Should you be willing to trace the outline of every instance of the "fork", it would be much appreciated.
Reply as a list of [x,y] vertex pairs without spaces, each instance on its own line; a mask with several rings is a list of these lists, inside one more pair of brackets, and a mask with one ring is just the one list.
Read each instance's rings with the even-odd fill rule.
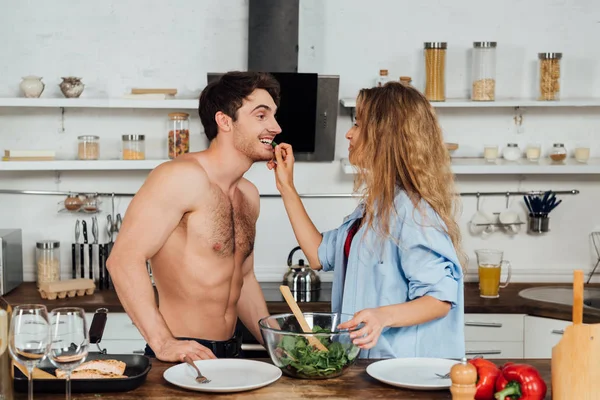
[[202,374],[198,368],[187,355],[184,355],[184,360],[187,364],[191,366],[196,370],[198,375],[195,379],[197,383],[203,384],[211,382],[211,380],[210,380],[204,376]]

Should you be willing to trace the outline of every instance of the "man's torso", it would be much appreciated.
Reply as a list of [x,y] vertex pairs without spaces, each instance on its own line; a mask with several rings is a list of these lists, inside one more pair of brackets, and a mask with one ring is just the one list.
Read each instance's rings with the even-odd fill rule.
[[212,340],[227,340],[233,335],[237,319],[236,308],[243,282],[242,264],[253,251],[257,213],[241,189],[241,182],[232,199],[217,186],[211,183],[210,190],[203,198],[203,202],[184,215],[163,246],[151,261],[155,283],[159,294],[159,309],[174,337],[193,337]]

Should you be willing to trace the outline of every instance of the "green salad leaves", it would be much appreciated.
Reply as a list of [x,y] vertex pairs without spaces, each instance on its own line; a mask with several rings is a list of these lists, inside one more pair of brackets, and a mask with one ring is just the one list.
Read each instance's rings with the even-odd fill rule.
[[[331,342],[328,337],[319,337],[319,339],[329,351],[324,351],[313,348],[304,337],[284,336],[278,346],[278,351],[284,355],[280,358],[284,367],[289,369],[299,377],[312,378],[326,377],[332,375],[337,375],[350,363],[357,357],[360,349],[352,345],[352,343],[343,344],[339,342]],[[318,326],[314,326],[313,332],[318,333],[329,333],[331,332]]]

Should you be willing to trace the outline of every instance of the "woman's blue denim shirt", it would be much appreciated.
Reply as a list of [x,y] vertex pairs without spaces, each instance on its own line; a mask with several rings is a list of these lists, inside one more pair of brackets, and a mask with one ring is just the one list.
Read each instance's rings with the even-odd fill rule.
[[334,271],[332,294],[332,312],[339,312],[352,315],[364,309],[403,303],[426,295],[451,303],[451,309],[445,317],[419,325],[399,328],[388,327],[384,329],[375,347],[361,351],[360,358],[390,358],[413,357],[459,358],[465,356],[463,274],[454,246],[449,237],[441,228],[445,226],[438,214],[422,199],[418,210],[403,190],[399,190],[395,199],[395,211],[390,214],[390,236],[383,240],[372,230],[363,225],[353,238],[347,264],[343,249],[348,230],[356,219],[363,217],[364,207],[361,203],[339,228],[323,233],[323,239],[317,252],[324,271]]

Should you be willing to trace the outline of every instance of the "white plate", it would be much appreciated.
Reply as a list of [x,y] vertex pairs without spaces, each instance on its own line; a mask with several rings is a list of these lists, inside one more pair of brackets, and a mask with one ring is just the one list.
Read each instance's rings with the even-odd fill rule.
[[164,372],[163,377],[172,384],[190,390],[205,392],[238,392],[251,390],[266,386],[276,381],[281,377],[282,373],[280,369],[269,363],[245,359],[214,359],[210,360],[199,360],[194,362],[204,376],[212,381],[208,383],[200,384],[195,381],[197,374],[193,368],[185,363],[179,364],[169,368]]
[[452,383],[450,378],[444,379],[437,377],[435,374],[443,375],[450,372],[451,367],[460,362],[455,360],[438,358],[397,358],[378,361],[369,365],[366,371],[372,377],[380,381],[393,386],[418,390],[435,390],[448,389]]

